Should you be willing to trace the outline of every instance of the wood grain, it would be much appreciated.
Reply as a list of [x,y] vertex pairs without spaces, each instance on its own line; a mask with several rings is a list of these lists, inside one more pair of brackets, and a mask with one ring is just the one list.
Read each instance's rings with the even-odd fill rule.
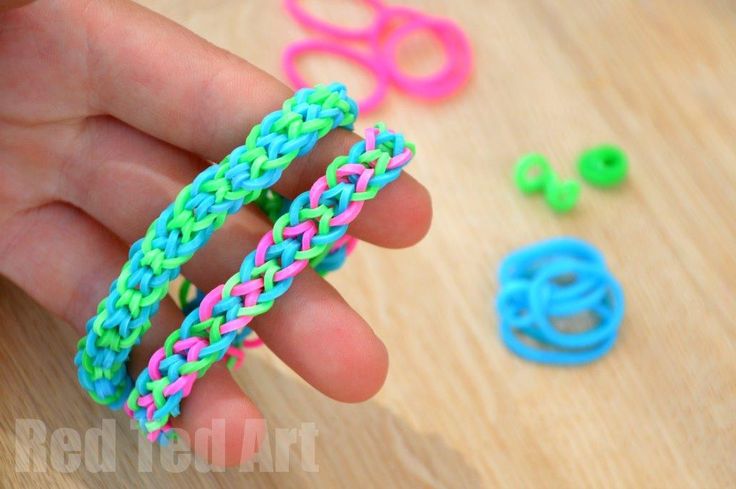
[[[428,185],[434,195],[435,221],[429,237],[414,250],[388,251],[362,246],[345,269],[331,279],[385,340],[391,355],[391,372],[382,393],[362,405],[340,405],[318,394],[264,350],[252,355],[238,377],[275,426],[294,427],[307,420],[318,425],[317,474],[295,468],[286,473],[168,473],[155,463],[151,473],[139,473],[135,463],[137,438],[121,416],[117,433],[118,469],[115,474],[70,473],[20,474],[13,472],[13,423],[16,418],[42,418],[50,428],[98,426],[107,411],[90,403],[77,388],[72,362],[75,336],[7,281],[0,282],[1,426],[2,480],[17,487],[542,487],[733,487],[736,483],[736,191],[736,29],[736,6],[726,0],[560,1],[417,0],[406,3],[455,18],[472,36],[477,65],[473,80],[460,96],[432,106],[392,91],[385,108],[361,121],[386,120],[416,142],[420,153],[410,171]],[[502,255],[523,244],[559,234],[578,235],[600,246],[625,289],[629,308],[618,345],[606,359],[586,368],[562,369],[533,366],[510,355],[498,341],[492,302],[498,286],[493,277]],[[305,36],[282,12],[278,1],[147,0],[143,3],[273,73],[279,73],[279,53],[287,41]],[[631,179],[620,190],[603,192],[585,186],[579,208],[568,217],[553,216],[539,199],[522,198],[510,182],[510,166],[520,154],[534,150],[548,154],[561,174],[573,175],[575,157],[583,148],[606,140],[620,144],[631,157]],[[359,92],[369,86],[361,72],[328,61],[322,76],[340,77]],[[319,73],[319,59],[304,64],[309,76]],[[324,12],[330,1],[311,2]]]

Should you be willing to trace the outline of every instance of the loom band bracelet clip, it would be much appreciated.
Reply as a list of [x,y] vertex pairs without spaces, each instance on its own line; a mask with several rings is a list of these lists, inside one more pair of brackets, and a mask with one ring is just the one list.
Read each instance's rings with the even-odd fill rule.
[[341,26],[321,19],[310,13],[300,5],[299,0],[284,0],[284,6],[294,19],[303,26],[316,32],[334,37],[343,40],[366,40],[373,37],[380,21],[381,12],[386,8],[383,2],[376,0],[365,0],[365,3],[372,7],[377,14],[372,22],[368,25],[364,27],[352,28],[345,28]]
[[591,185],[603,188],[615,187],[624,181],[628,173],[628,159],[626,155],[619,147],[612,145],[602,145],[597,147],[591,148],[582,153],[578,161],[578,169],[583,179]]
[[[388,35],[387,39],[381,44],[380,53],[385,62],[390,78],[395,85],[407,94],[428,99],[435,99],[447,96],[459,89],[468,79],[472,70],[472,53],[469,41],[461,29],[454,23],[446,19],[434,18],[423,14],[419,15],[415,13],[414,18]],[[410,34],[421,30],[429,31],[443,46],[445,55],[445,63],[436,73],[426,76],[419,77],[406,74],[398,66],[398,47]]]
[[[122,328],[132,321],[148,324],[157,311],[158,301],[143,305],[141,300],[137,301],[135,308],[142,308],[143,312],[137,317],[122,317],[120,325],[115,322],[123,314],[122,310],[107,310],[119,302],[115,297],[116,287],[123,283],[123,275],[131,277],[130,264],[143,258],[133,256],[134,252],[141,249],[142,244],[151,239],[148,233],[145,237],[138,241],[131,247],[130,260],[123,268],[123,273],[112,283],[110,295],[100,304],[96,315],[87,323],[87,334],[79,342],[75,362],[78,366],[78,376],[83,387],[87,389],[96,402],[109,405],[114,408],[122,398],[117,394],[131,384],[125,368],[130,349],[140,341],[140,335],[145,334],[145,329],[136,336],[125,333],[121,339],[113,328]],[[280,148],[293,147],[297,155],[308,151],[319,138],[337,126],[351,126],[357,113],[356,104],[346,95],[344,86],[337,84],[327,86],[298,92],[284,103],[281,109],[265,117],[259,126],[259,132],[250,131],[246,144],[259,136],[260,132],[272,124],[277,133],[279,124],[290,124],[281,120],[281,116],[288,110],[294,115],[298,113],[307,120],[311,120],[308,111],[318,104],[323,110],[320,114],[325,122],[330,118],[330,127],[324,124],[314,125],[314,134],[297,135],[302,145],[298,152],[293,140],[287,140]],[[99,339],[97,320],[103,323],[104,330],[102,336],[117,334],[113,339],[102,338],[103,342],[121,349],[115,353],[119,357],[115,366],[100,366],[95,343]],[[167,267],[156,279],[165,283],[167,287],[162,290],[161,299],[166,295],[169,282],[179,274],[179,266],[192,256],[173,259],[174,266]],[[186,195],[201,182],[201,173],[192,185],[180,194],[176,201],[164,210],[162,216],[180,203],[179,197]],[[287,166],[292,155],[278,153],[280,164]],[[149,233],[161,227],[160,217],[149,229]],[[282,170],[264,168],[264,179],[268,172],[280,174]],[[197,240],[203,235],[209,236],[213,231],[199,230]],[[208,168],[205,172],[217,171],[220,165]],[[99,315],[106,312],[110,315],[105,319]],[[186,253],[193,253],[196,249],[187,249]],[[204,243],[196,240],[197,246]],[[108,354],[102,360],[106,363]],[[227,156],[222,162],[230,160]],[[240,149],[236,148],[231,155]],[[192,247],[191,241],[187,246]]]
[[581,189],[580,183],[574,180],[562,180],[555,176],[548,180],[544,193],[545,200],[550,208],[555,212],[560,214],[569,212],[574,209],[578,202],[580,197]]
[[538,153],[531,153],[521,157],[517,162],[514,168],[514,181],[516,185],[523,193],[528,194],[539,192],[543,192],[547,184],[553,173],[550,163],[546,157]]
[[300,88],[308,86],[307,82],[299,73],[296,67],[296,58],[306,54],[320,52],[352,61],[368,70],[376,80],[374,91],[357,103],[361,110],[367,112],[376,108],[385,97],[388,89],[388,70],[374,57],[339,44],[325,40],[313,39],[292,43],[285,49],[282,59],[282,67],[293,86]]
[[[564,349],[585,348],[598,343],[610,336],[615,336],[623,318],[624,308],[624,297],[621,287],[611,274],[604,270],[582,263],[561,263],[554,263],[542,270],[532,282],[529,295],[531,313],[534,318],[534,323],[550,344]],[[541,287],[547,282],[559,275],[578,271],[591,274],[598,274],[607,284],[613,299],[611,306],[612,314],[596,326],[584,332],[572,333],[561,332],[553,326],[547,316],[540,291]]]
[[617,337],[613,335],[588,348],[571,350],[552,349],[542,346],[536,347],[526,343],[517,335],[524,333],[518,332],[506,321],[502,320],[499,329],[501,339],[508,349],[521,358],[531,362],[542,364],[560,366],[574,366],[587,364],[599,359],[608,353],[616,343]]
[[550,239],[519,249],[508,255],[502,261],[498,274],[498,280],[502,285],[513,279],[521,278],[529,280],[544,266],[561,258],[570,258],[605,269],[606,265],[604,257],[596,248],[584,241],[573,237],[560,237]]

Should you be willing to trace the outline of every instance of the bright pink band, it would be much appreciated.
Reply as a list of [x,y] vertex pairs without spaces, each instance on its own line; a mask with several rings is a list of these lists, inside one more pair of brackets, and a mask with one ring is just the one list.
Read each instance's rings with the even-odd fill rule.
[[[372,73],[376,80],[375,88],[371,94],[359,103],[361,111],[370,111],[380,104],[386,94],[390,81],[407,94],[428,99],[435,99],[447,96],[457,91],[466,83],[473,69],[472,50],[468,38],[456,24],[448,20],[429,16],[410,8],[401,6],[387,6],[380,0],[363,0],[376,10],[377,14],[372,22],[364,28],[350,29],[324,21],[310,14],[295,0],[283,0],[287,11],[303,26],[336,39],[309,40],[292,43],[285,49],[282,62],[284,70],[289,80],[296,89],[310,85],[298,72],[295,61],[298,56],[309,53],[324,53],[342,58],[364,67]],[[409,76],[398,67],[398,50],[400,43],[416,31],[427,31],[443,45],[446,61],[443,67],[435,73],[422,77]],[[368,42],[370,48],[369,52],[358,51],[336,41],[348,40]],[[393,27],[397,20],[405,23],[397,27]]]
[[[409,94],[425,98],[437,98],[446,96],[458,90],[467,80],[472,70],[472,51],[468,39],[459,27],[449,20],[434,18],[422,15],[413,19],[390,34],[382,46],[382,58],[392,80],[398,87]],[[444,66],[436,73],[423,77],[413,77],[402,72],[397,63],[397,54],[400,43],[413,33],[421,30],[425,30],[432,34],[444,46],[446,61]]]
[[311,86],[298,72],[295,61],[297,57],[309,53],[321,52],[337,56],[351,61],[369,70],[376,80],[373,92],[357,103],[362,111],[369,111],[376,107],[385,96],[388,86],[388,75],[386,67],[380,63],[373,57],[330,41],[324,40],[306,40],[291,43],[284,52],[282,62],[283,68],[289,80],[296,89]]
[[[324,34],[340,39],[350,39],[355,40],[372,38],[377,29],[377,25],[380,21],[379,16],[369,25],[363,28],[357,28],[351,29],[342,27],[320,19],[307,12],[300,4],[298,0],[284,0],[284,6],[288,12],[292,15],[295,20],[305,27]],[[378,12],[385,8],[383,2],[376,0],[364,0]]]

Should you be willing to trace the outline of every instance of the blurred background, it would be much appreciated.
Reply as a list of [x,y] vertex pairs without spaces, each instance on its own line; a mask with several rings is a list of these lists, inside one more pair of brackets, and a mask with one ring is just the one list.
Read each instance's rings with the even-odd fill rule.
[[[452,18],[468,33],[474,49],[475,69],[469,82],[457,95],[433,104],[391,90],[383,106],[358,120],[359,129],[381,119],[416,143],[419,152],[408,171],[428,186],[433,195],[435,219],[431,233],[419,246],[406,250],[382,250],[362,244],[342,270],[329,278],[386,342],[392,360],[388,380],[376,398],[359,405],[337,404],[311,388],[265,349],[252,352],[237,376],[274,426],[292,427],[314,421],[318,430],[315,474],[300,470],[297,456],[287,473],[199,473],[193,468],[174,475],[154,464],[149,474],[136,471],[137,433],[129,431],[124,416],[118,416],[117,448],[131,460],[120,460],[118,474],[40,474],[43,485],[149,487],[494,487],[722,487],[736,486],[736,251],[736,97],[736,4],[727,1],[645,0],[576,1],[478,0],[403,0],[426,13]],[[582,368],[550,368],[527,363],[509,353],[499,340],[493,303],[498,287],[495,275],[502,256],[523,245],[558,235],[576,235],[600,247],[624,288],[628,308],[617,347],[601,361]],[[29,351],[0,373],[3,427],[20,417],[43,417],[49,427],[97,425],[109,412],[89,402],[77,387],[72,360],[76,338],[5,279],[0,279],[0,341],[8,351]],[[279,59],[288,42],[313,36],[286,15],[279,0],[142,0],[145,5],[285,80]],[[540,199],[527,199],[512,185],[512,167],[518,156],[533,151],[546,154],[562,177],[576,176],[575,162],[581,150],[605,141],[620,145],[630,157],[630,176],[622,187],[606,192],[585,186],[577,209],[565,216],[554,215]],[[299,61],[300,70],[310,82],[343,81],[358,98],[373,87],[370,73],[339,60],[313,54]],[[304,5],[327,20],[357,27],[372,17],[371,9],[357,0],[309,0]],[[411,73],[429,73],[442,62],[442,50],[429,37],[411,36],[400,50],[400,61]],[[39,354],[59,375],[43,375],[37,371]],[[32,382],[40,386],[32,393],[24,388]],[[5,460],[2,470],[12,470],[12,460]]]

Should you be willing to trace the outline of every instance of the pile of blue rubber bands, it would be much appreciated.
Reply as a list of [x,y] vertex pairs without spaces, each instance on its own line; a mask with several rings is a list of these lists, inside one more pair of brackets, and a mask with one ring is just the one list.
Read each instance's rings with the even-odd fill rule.
[[575,238],[558,238],[538,243],[518,250],[506,257],[501,264],[498,275],[500,287],[496,305],[500,323],[500,336],[505,345],[515,354],[532,362],[556,365],[578,365],[595,361],[607,353],[615,344],[624,313],[625,304],[621,286],[609,270],[602,254],[592,245]]

